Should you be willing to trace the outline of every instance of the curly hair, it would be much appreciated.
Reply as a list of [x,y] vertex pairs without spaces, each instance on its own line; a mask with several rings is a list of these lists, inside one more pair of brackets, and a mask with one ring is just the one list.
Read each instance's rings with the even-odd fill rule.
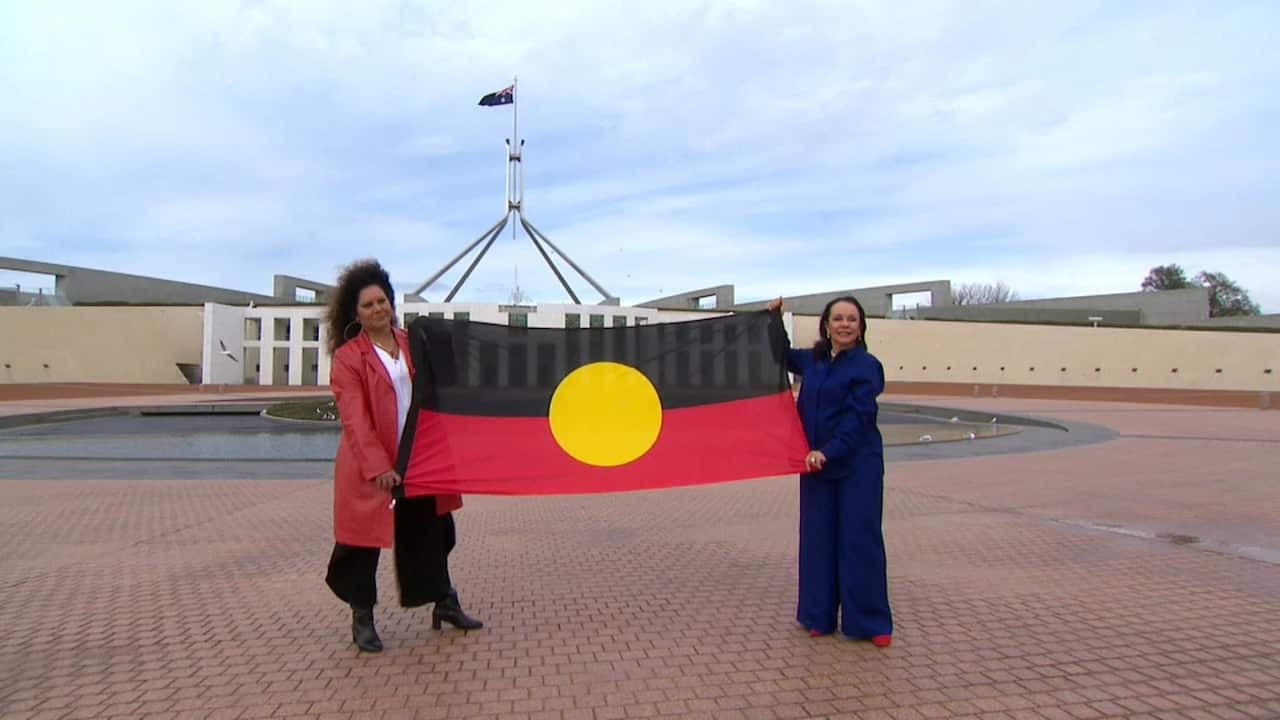
[[827,303],[822,312],[819,322],[819,340],[813,345],[813,353],[816,358],[823,359],[830,357],[832,346],[827,329],[827,325],[833,306],[838,303],[845,302],[854,305],[858,311],[860,322],[860,334],[855,346],[864,350],[868,347],[866,342],[867,332],[867,320],[865,312],[859,301],[851,296],[841,296],[833,299]]
[[330,355],[355,335],[349,332],[353,324],[358,328],[356,308],[359,294],[364,289],[372,285],[380,287],[386,295],[393,311],[393,325],[395,303],[393,289],[387,272],[375,259],[364,259],[353,262],[342,269],[338,278],[336,288],[330,299],[325,316],[327,331],[326,348]]

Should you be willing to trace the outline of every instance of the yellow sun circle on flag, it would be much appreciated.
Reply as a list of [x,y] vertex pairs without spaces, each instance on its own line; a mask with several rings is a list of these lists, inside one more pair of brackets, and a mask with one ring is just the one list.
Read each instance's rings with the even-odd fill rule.
[[557,443],[572,457],[586,464],[603,467],[619,466],[637,459],[650,449],[656,441],[662,425],[662,407],[657,391],[647,377],[632,367],[612,362],[595,362],[580,367],[569,373],[558,385],[552,397],[549,412],[550,428]]

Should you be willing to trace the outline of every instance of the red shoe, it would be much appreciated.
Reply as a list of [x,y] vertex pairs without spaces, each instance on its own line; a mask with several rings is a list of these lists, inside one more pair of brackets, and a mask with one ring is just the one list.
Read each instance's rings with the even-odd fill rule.
[[874,646],[881,648],[889,647],[892,642],[892,635],[879,635],[871,638],[871,641]]
[[828,634],[822,632],[815,629],[809,629],[809,636],[814,638],[824,636],[822,635]]

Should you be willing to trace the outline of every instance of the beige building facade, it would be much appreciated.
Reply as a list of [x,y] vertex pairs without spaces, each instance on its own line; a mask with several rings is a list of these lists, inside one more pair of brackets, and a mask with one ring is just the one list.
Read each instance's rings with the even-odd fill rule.
[[195,306],[85,306],[81,307],[0,307],[0,383],[185,383],[198,378],[202,352],[202,308]]
[[[105,383],[183,383],[293,385],[326,385],[329,361],[322,348],[322,308],[315,306],[240,307],[208,303],[203,306],[57,307],[0,307],[0,383],[98,382]],[[997,385],[1031,385],[1280,392],[1280,333],[1224,330],[1175,330],[872,319],[869,328],[870,350],[880,358],[891,381]],[[400,309],[406,320],[421,314],[536,327],[610,327],[694,319],[719,314],[610,306],[403,303]],[[786,315],[794,345],[806,346],[816,338],[818,319],[812,315]]]
[[[937,321],[871,320],[868,327],[869,349],[882,361],[889,381],[998,385],[1002,384],[1101,387],[1218,390],[1280,391],[1280,333],[1143,329]],[[793,320],[792,343],[797,346],[809,345],[817,338],[818,317],[797,315]]]

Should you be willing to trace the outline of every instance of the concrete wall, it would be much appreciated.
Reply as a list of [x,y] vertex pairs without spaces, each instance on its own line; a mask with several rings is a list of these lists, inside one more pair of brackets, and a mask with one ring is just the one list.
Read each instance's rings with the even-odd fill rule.
[[201,367],[202,375],[201,382],[205,384],[240,384],[243,380],[243,364],[247,361],[244,350],[244,320],[245,308],[205,303],[203,310]]
[[335,286],[289,275],[275,274],[273,278],[273,294],[278,301],[295,302],[297,298],[297,290],[302,289],[313,291],[315,297],[313,302],[317,304],[324,304],[328,301],[332,293],[336,290]]
[[[870,318],[905,317],[920,319],[1037,323],[1089,323],[1091,317],[1101,317],[1100,325],[1155,325],[1172,326],[1196,324],[1207,320],[1209,310],[1207,289],[1199,288],[1157,292],[1139,292],[1031,300],[979,305],[952,306],[950,281],[926,282],[827,292],[784,298],[786,310],[803,315],[819,315],[827,302],[840,295],[852,295],[861,302]],[[892,306],[893,295],[926,291],[931,293],[931,304],[896,312]],[[767,304],[766,300],[735,304],[732,309],[740,311],[764,309]],[[689,294],[663,299],[682,298]]]
[[[823,308],[831,299],[841,296],[853,296],[862,304],[869,317],[879,318],[888,316],[893,310],[892,297],[896,295],[928,291],[931,295],[931,306],[936,307],[950,306],[952,301],[950,280],[939,280],[836,291],[784,297],[784,307],[791,312],[807,315],[820,315]],[[734,304],[733,310],[744,311],[765,309],[771,298],[761,301]]]
[[712,306],[716,309],[726,309],[733,306],[735,289],[733,285],[720,285],[697,290],[693,290],[644,302],[638,303],[637,307],[651,308],[669,310],[700,310],[699,298],[713,297]]
[[202,311],[199,307],[82,307],[78,308],[0,307],[0,383],[79,382],[129,383],[187,383],[177,363],[197,365],[201,362]]
[[1217,328],[1227,328],[1231,327],[1252,328],[1280,329],[1280,314],[1273,313],[1255,316],[1237,316],[1213,318],[1194,324],[1197,326]]
[[[1075,310],[1087,315],[1103,317],[1102,326],[1112,322],[1122,322],[1119,318],[1137,312],[1142,325],[1178,325],[1207,320],[1209,316],[1208,290],[1203,287],[1168,291],[1123,293],[1018,301],[988,305],[961,306],[961,311],[945,310],[947,317],[964,317],[968,319],[979,319],[966,314],[970,312],[979,313],[984,308],[998,307],[1005,311],[1028,311],[1022,320],[1030,322],[1053,319],[1038,317],[1034,311],[1044,310],[1051,311]],[[936,317],[943,317],[938,309],[931,309]],[[1114,320],[1108,316],[1108,311],[1116,311]],[[921,317],[929,317],[922,313]]]
[[0,306],[37,307],[65,307],[71,304],[66,298],[51,291],[49,293],[40,288],[35,292],[29,292],[18,287],[1,287],[0,292]]
[[[1280,333],[1071,327],[871,319],[868,330],[870,349],[883,363],[888,381],[1116,387],[1280,391]],[[793,317],[793,346],[809,346],[817,337],[817,317]]]
[[274,301],[270,296],[135,275],[4,257],[0,257],[0,269],[20,271],[55,276],[55,291],[72,304],[121,303],[141,305],[191,304],[198,305],[207,301],[244,305],[252,301],[257,303]]
[[1070,324],[1091,324],[1091,318],[1103,318],[1097,322],[1099,326],[1109,325],[1128,326],[1143,324],[1142,311],[1134,309],[1128,310],[1113,309],[1102,311],[1094,309],[1040,308],[1019,307],[1006,303],[990,303],[992,304],[934,307],[922,307],[906,311],[906,318],[928,320],[960,320],[982,322],[1049,323]]

